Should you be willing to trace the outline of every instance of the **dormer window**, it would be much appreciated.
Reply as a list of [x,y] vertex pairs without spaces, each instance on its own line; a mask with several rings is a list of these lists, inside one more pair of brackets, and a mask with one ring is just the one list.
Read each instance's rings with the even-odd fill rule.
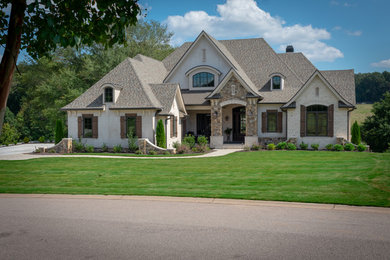
[[111,87],[106,87],[104,90],[104,99],[105,103],[112,103],[113,101],[113,88]]
[[281,90],[282,88],[282,78],[279,76],[273,76],[271,82],[271,89],[274,90]]
[[206,72],[202,72],[195,74],[193,77],[193,88],[214,87],[215,80],[214,79],[214,74],[213,74]]

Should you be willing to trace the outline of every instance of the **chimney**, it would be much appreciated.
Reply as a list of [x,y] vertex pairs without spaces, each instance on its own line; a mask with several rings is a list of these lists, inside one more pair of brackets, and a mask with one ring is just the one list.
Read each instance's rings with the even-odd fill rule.
[[288,45],[286,48],[286,53],[291,52],[293,53],[294,51],[294,49],[292,45]]

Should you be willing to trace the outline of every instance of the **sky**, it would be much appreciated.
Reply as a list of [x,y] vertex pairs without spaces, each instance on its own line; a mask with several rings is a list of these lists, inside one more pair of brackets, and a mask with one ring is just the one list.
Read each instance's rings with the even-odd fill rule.
[[156,20],[168,26],[168,30],[174,33],[171,44],[177,46],[186,41],[193,41],[203,29],[217,39],[264,38],[277,53],[284,52],[286,45],[293,45],[296,52],[303,52],[316,67],[321,70],[346,69],[354,69],[356,73],[390,70],[390,0],[301,0],[297,1],[279,0],[198,0],[194,1],[178,0],[140,0],[140,4],[147,9],[145,20]]

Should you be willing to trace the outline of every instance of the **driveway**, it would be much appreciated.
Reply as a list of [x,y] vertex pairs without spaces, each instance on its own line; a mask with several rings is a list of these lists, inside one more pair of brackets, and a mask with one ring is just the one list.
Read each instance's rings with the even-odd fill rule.
[[187,198],[155,198],[124,196],[17,195],[2,194],[0,198],[0,259],[177,259],[379,259],[388,259],[390,248],[390,209],[366,207],[355,207],[298,203],[260,202]]
[[26,153],[30,153],[34,151],[39,147],[50,147],[55,145],[52,143],[28,143],[30,144],[25,144],[15,145],[0,147],[0,157],[9,157],[11,158],[17,155],[23,154]]

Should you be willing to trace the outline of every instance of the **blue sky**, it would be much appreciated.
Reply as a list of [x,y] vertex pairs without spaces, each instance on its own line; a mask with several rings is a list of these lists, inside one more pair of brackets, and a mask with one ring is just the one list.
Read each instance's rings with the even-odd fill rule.
[[172,44],[179,45],[185,41],[193,41],[202,29],[218,39],[228,39],[262,37],[273,47],[276,52],[283,52],[286,45],[293,44],[296,51],[304,53],[320,70],[337,69],[353,69],[357,72],[366,72],[390,70],[390,0],[302,0],[298,1],[276,0],[198,0],[194,1],[172,0],[140,0],[141,4],[148,9],[146,19],[152,19],[167,24],[170,31],[174,33]]

